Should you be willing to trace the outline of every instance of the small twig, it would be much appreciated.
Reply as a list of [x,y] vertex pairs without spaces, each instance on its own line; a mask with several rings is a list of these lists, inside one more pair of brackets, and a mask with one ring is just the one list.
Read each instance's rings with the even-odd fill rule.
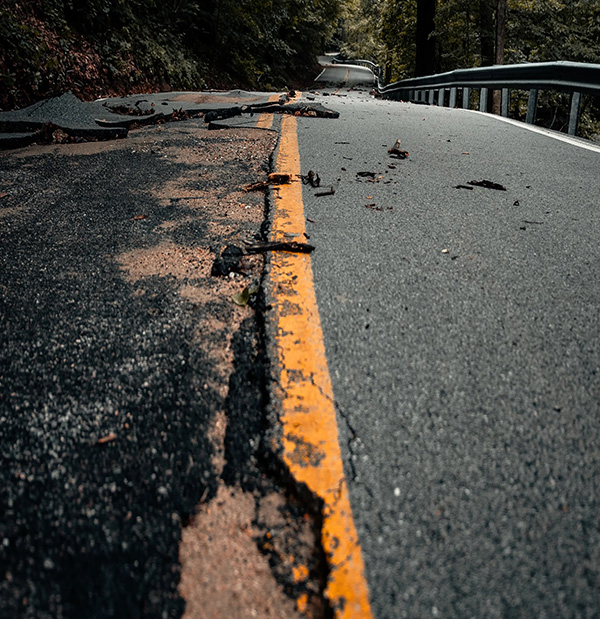
[[321,197],[325,196],[334,195],[335,193],[335,189],[332,187],[329,188],[331,189],[321,192],[314,193],[315,197]]
[[468,183],[469,185],[480,186],[485,188],[503,191],[507,190],[505,186],[499,184],[488,180],[483,180],[481,181],[469,181]]

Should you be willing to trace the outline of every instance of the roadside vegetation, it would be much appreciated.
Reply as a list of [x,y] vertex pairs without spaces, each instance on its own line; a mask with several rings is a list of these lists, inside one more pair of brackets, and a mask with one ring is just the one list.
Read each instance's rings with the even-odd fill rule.
[[0,109],[19,107],[58,92],[69,90],[85,98],[160,89],[168,90],[237,86],[264,90],[294,85],[294,80],[301,80],[313,70],[316,55],[335,29],[343,0],[124,0],[0,0]]
[[[337,37],[342,50],[348,57],[370,59],[383,67],[387,82],[461,68],[526,62],[565,61],[600,63],[600,2],[596,0],[352,0],[346,4],[346,13]],[[560,94],[541,92],[537,116],[541,123],[556,129],[563,129],[567,122],[568,105]],[[600,102],[586,95],[583,104],[580,133],[589,137],[600,132]],[[527,104],[526,93],[515,93],[512,103],[515,115],[524,118]]]

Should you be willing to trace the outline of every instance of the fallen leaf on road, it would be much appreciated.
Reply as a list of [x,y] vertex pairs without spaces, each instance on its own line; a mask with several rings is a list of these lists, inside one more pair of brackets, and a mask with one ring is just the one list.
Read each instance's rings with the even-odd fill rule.
[[356,173],[356,174],[358,177],[362,177],[375,178],[376,174],[375,172],[365,171],[361,171]]
[[0,199],[2,199],[8,196],[9,195],[5,192],[0,192]]
[[232,296],[232,301],[237,305],[242,307],[247,306],[251,295],[250,289],[246,286],[241,292],[236,294]]
[[270,185],[274,185],[289,184],[291,181],[291,176],[288,174],[273,173],[268,175],[268,179],[266,181],[262,181],[244,186],[243,190],[246,192],[261,190],[265,189]]
[[148,217],[147,215],[139,214],[130,219],[130,221],[137,221],[145,219]]

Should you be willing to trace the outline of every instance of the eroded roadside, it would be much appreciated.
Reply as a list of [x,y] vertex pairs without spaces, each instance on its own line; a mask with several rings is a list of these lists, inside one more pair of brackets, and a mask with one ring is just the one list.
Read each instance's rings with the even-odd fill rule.
[[0,589],[0,612],[3,616],[60,617],[170,617],[327,615],[321,599],[324,580],[318,513],[296,495],[263,445],[265,426],[265,360],[259,298],[252,294],[249,306],[238,306],[231,298],[244,289],[258,289],[264,266],[262,256],[245,256],[230,275],[212,275],[214,260],[225,247],[259,239],[265,216],[265,195],[259,192],[243,193],[243,186],[266,177],[277,138],[276,132],[257,129],[207,130],[199,120],[138,129],[126,141],[30,147],[0,156],[0,317],[2,324],[0,355],[0,444],[2,456],[0,503],[0,561],[5,568]]

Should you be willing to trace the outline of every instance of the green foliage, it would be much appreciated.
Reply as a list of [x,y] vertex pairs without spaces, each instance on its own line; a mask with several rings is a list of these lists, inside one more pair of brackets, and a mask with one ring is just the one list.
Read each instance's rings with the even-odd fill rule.
[[[600,63],[600,2],[596,0],[508,0],[506,51],[505,63],[562,60]],[[482,0],[438,0],[435,37],[438,44],[440,71],[477,66],[481,64],[481,42],[482,28],[480,6]],[[415,50],[416,0],[383,0],[379,19],[366,11],[359,11],[354,18],[355,23],[347,26],[349,33],[356,27],[378,33],[378,41],[372,47],[383,46],[383,52],[378,53],[391,61],[394,77],[410,77],[414,68]],[[369,18],[370,24],[364,25],[364,18]]]
[[378,23],[384,4],[383,0],[349,0],[346,4],[343,25],[343,44],[340,50],[349,57],[365,59],[377,62],[384,62],[383,45],[377,29],[374,25]]
[[[600,0],[508,0],[504,63],[535,62],[560,60],[593,63],[600,63]],[[352,57],[366,57],[377,61],[385,68],[386,81],[394,81],[414,77],[416,64],[417,0],[348,0],[340,35],[344,41],[343,51]],[[496,0],[438,0],[434,33],[439,71],[444,72],[459,68],[475,67],[482,65],[482,32],[489,37],[495,32]],[[563,130],[567,123],[568,103],[563,95],[541,92],[538,104],[539,124]],[[597,98],[585,97],[579,132],[585,137],[600,134],[600,103]],[[514,113],[525,116],[526,98],[515,93],[513,100]],[[489,55],[489,38],[484,46]]]
[[417,4],[416,0],[385,0],[379,26],[380,35],[383,40],[387,78],[391,81],[413,77],[416,64],[416,42]]
[[[69,55],[85,43],[89,59],[97,55],[96,82],[101,81],[104,88],[125,91],[135,88],[171,87],[177,89],[199,89],[206,85],[223,86],[234,83],[248,87],[282,86],[314,65],[316,57],[337,27],[337,19],[346,0],[6,0],[0,0],[0,83],[4,92],[13,89],[11,97],[0,96],[0,106],[15,105],[17,101],[16,91],[21,92],[20,100],[40,98],[51,91],[74,87],[69,70]],[[59,44],[64,46],[57,66],[55,43]],[[86,67],[79,67],[77,73],[85,82]]]

